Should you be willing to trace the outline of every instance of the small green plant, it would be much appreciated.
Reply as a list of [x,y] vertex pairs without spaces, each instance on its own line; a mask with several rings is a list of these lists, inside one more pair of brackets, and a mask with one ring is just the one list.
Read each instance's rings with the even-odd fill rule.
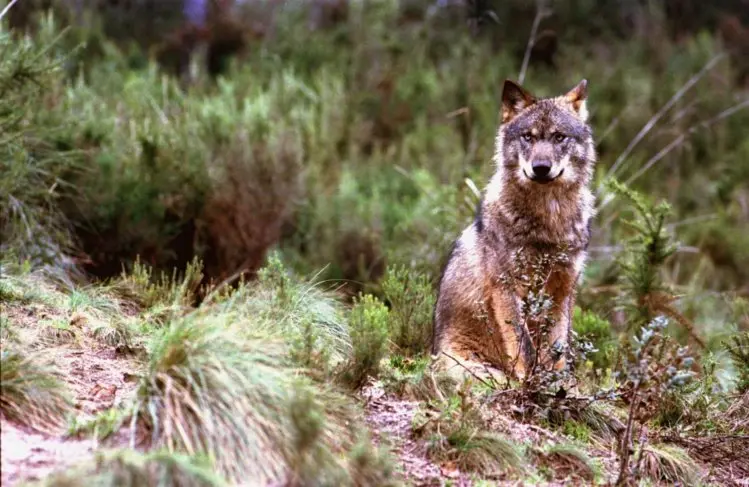
[[409,358],[398,355],[391,355],[381,375],[381,380],[386,391],[394,393],[402,397],[408,397],[418,400],[434,400],[454,393],[457,383],[449,375],[433,370],[430,357]]
[[302,325],[299,335],[291,338],[290,358],[294,362],[305,368],[307,372],[311,374],[316,378],[322,380],[328,376],[330,360],[330,353],[325,349],[324,344],[314,323],[310,320],[306,320]]
[[42,354],[27,355],[4,345],[0,353],[0,410],[6,418],[42,431],[53,431],[59,428],[64,422],[65,417],[71,410],[66,390],[49,363]]
[[196,258],[188,264],[182,275],[178,276],[177,269],[174,269],[171,276],[162,273],[158,279],[153,275],[153,269],[136,258],[132,268],[130,272],[123,271],[119,278],[110,283],[111,291],[139,304],[143,310],[161,306],[172,312],[178,312],[192,306],[196,298],[196,293],[202,281],[202,262]]
[[351,387],[356,388],[363,386],[369,376],[377,376],[380,369],[380,363],[385,355],[388,336],[388,308],[373,295],[361,295],[356,299],[349,316],[350,335],[353,348],[352,355],[348,363],[344,367],[341,375],[343,382]]
[[77,437],[84,436],[89,436],[98,441],[103,441],[110,437],[112,434],[117,432],[124,426],[130,415],[128,409],[118,408],[110,408],[100,412],[94,417],[88,420],[82,421],[75,418],[68,427],[67,435]]
[[[646,422],[656,416],[661,409],[667,392],[683,386],[693,378],[694,374],[691,370],[693,359],[687,355],[687,349],[679,346],[663,332],[668,323],[664,317],[656,317],[633,338],[633,345],[624,356],[619,375],[619,393],[629,405],[626,427],[619,446],[620,465],[617,485],[626,485],[638,472],[637,467],[633,468],[630,461],[631,453],[634,449],[633,440],[635,421]],[[646,437],[641,435],[639,440],[641,456]]]
[[675,295],[662,278],[662,269],[666,262],[677,250],[678,246],[667,224],[667,219],[672,215],[672,209],[668,203],[653,204],[640,194],[615,180],[609,180],[608,186],[612,192],[627,199],[635,210],[636,218],[622,221],[633,230],[633,234],[625,244],[625,250],[617,259],[623,283],[622,305],[628,315],[628,322],[631,330],[636,330],[652,321],[655,317],[663,315],[678,323],[693,341],[704,350],[705,344],[692,323],[674,307]]
[[749,391],[749,331],[733,336],[730,341],[725,345],[737,372],[737,380],[736,387],[739,392],[743,394]]
[[568,420],[564,422],[562,430],[564,434],[574,439],[583,443],[587,443],[591,437],[591,433],[590,428],[586,425],[577,421],[573,420]]
[[593,349],[586,354],[587,360],[591,362],[594,370],[604,371],[610,368],[614,365],[615,355],[617,346],[615,337],[612,331],[610,323],[593,312],[589,311],[584,311],[576,306],[573,312],[573,329],[580,339],[588,342],[592,345]]
[[398,353],[407,356],[412,356],[425,353],[431,341],[433,310],[435,302],[435,294],[430,281],[425,274],[400,266],[389,268],[382,285],[382,290],[386,301],[390,306],[389,320],[390,338]]

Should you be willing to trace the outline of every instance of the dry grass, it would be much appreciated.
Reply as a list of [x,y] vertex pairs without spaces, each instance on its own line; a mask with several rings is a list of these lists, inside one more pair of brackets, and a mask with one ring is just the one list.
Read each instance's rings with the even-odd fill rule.
[[554,477],[576,481],[584,481],[588,483],[592,482],[595,478],[597,473],[597,469],[592,460],[587,453],[578,446],[567,444],[558,444],[536,452],[536,456],[538,460],[538,465],[546,468],[554,472]]
[[475,472],[492,478],[506,475],[509,472],[516,472],[522,468],[523,460],[517,446],[509,440],[501,435],[494,432],[460,428],[445,435],[438,434],[433,436],[428,443],[428,455],[434,460],[441,463],[452,463],[460,470],[466,472]]
[[694,485],[700,480],[702,474],[698,466],[685,450],[676,446],[663,444],[650,444],[645,446],[642,455],[639,471],[641,475],[657,482],[664,481],[671,484]]

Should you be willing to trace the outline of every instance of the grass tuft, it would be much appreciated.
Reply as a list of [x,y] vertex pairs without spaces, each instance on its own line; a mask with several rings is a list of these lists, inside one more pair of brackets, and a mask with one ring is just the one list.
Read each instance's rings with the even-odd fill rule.
[[0,409],[5,417],[12,421],[28,426],[40,431],[55,431],[61,427],[70,408],[65,388],[57,378],[48,361],[41,355],[26,355],[17,350],[5,347],[0,353]]
[[449,462],[461,470],[493,476],[509,472],[519,472],[526,463],[518,446],[504,436],[489,430],[484,422],[470,391],[471,381],[466,381],[455,395],[451,396],[435,408],[424,411],[425,417],[417,415],[414,420],[414,430],[418,435],[427,437],[427,455],[434,461],[442,463]]
[[690,485],[696,485],[701,477],[701,473],[696,463],[687,453],[684,449],[672,445],[658,444],[650,444],[645,446],[642,455],[642,461],[640,467],[640,472],[643,476],[655,481],[664,481],[671,484]]
[[489,476],[496,476],[511,470],[519,470],[522,464],[522,457],[516,445],[506,438],[496,433],[488,431],[478,431],[460,428],[446,435],[434,436],[428,446],[428,453],[431,458],[439,462],[452,462],[463,472],[474,472]]
[[147,373],[142,379],[137,395],[134,424],[150,434],[152,446],[189,454],[204,453],[215,459],[215,469],[231,482],[251,478],[263,483],[290,482],[305,485],[312,479],[329,478],[334,485],[351,482],[346,453],[353,448],[358,426],[355,412],[344,397],[325,387],[305,380],[290,365],[283,336],[278,334],[260,318],[235,321],[236,315],[219,305],[213,312],[202,310],[169,323],[150,343],[151,358]]
[[554,472],[554,477],[572,480],[580,480],[591,482],[595,479],[598,470],[590,457],[579,447],[569,444],[557,444],[549,447],[542,451],[537,452],[540,465]]

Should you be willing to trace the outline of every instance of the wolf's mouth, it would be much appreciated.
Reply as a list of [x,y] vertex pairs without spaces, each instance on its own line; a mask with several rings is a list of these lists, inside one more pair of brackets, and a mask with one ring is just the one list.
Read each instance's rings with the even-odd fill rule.
[[561,177],[564,173],[564,167],[556,176],[552,177],[545,176],[541,177],[534,175],[529,175],[523,168],[523,172],[526,177],[532,181],[542,184],[546,184],[551,182]]

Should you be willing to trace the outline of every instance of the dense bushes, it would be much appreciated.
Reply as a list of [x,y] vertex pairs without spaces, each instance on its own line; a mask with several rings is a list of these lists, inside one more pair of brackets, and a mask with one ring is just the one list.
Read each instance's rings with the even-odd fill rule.
[[[296,49],[302,35],[295,10],[275,16],[283,35],[247,52],[226,78],[183,85],[150,67],[128,69],[128,60],[115,46],[97,38],[103,58],[86,66],[86,77],[67,82],[59,72],[36,99],[50,110],[32,110],[26,123],[37,131],[34,156],[63,161],[59,172],[75,191],[59,194],[47,238],[62,242],[75,236],[88,261],[86,269],[104,277],[119,274],[122,263],[140,259],[168,272],[198,256],[204,260],[207,278],[223,279],[239,271],[256,272],[268,248],[279,244],[294,267],[308,272],[327,266],[327,277],[346,279],[352,294],[382,279],[386,265],[406,265],[436,277],[452,240],[471,217],[479,189],[490,173],[500,80],[517,72],[517,58],[508,50],[495,51],[486,36],[475,37],[459,22],[437,29],[446,20],[443,14],[421,20],[422,29],[382,30],[400,14],[383,5],[351,10],[334,32],[322,28],[304,33],[318,49]],[[532,62],[527,82],[539,93],[558,91],[584,74],[590,79],[591,105],[600,158],[596,185],[612,174],[672,203],[676,220],[686,220],[681,233],[686,243],[705,250],[702,264],[691,255],[679,255],[671,262],[679,282],[687,280],[686,266],[702,265],[705,285],[719,290],[741,281],[741,267],[726,264],[742,260],[743,246],[734,244],[745,214],[734,202],[748,190],[739,177],[747,147],[742,138],[748,112],[726,84],[732,73],[731,59],[717,59],[700,71],[721,49],[720,42],[706,35],[659,45],[662,62],[650,56],[649,47],[637,38],[612,42],[605,35],[570,50],[570,37],[556,55],[555,68]],[[595,237],[594,248],[618,241],[620,202],[603,198],[603,211]],[[670,107],[640,138],[635,135],[667,102]],[[717,212],[718,218],[705,227],[685,223]],[[573,14],[561,5],[547,24]],[[673,96],[697,73],[696,84]],[[456,37],[445,44],[445,27]],[[511,14],[493,7],[501,20]],[[590,279],[602,279],[590,265]],[[481,29],[493,33],[491,23]]]

